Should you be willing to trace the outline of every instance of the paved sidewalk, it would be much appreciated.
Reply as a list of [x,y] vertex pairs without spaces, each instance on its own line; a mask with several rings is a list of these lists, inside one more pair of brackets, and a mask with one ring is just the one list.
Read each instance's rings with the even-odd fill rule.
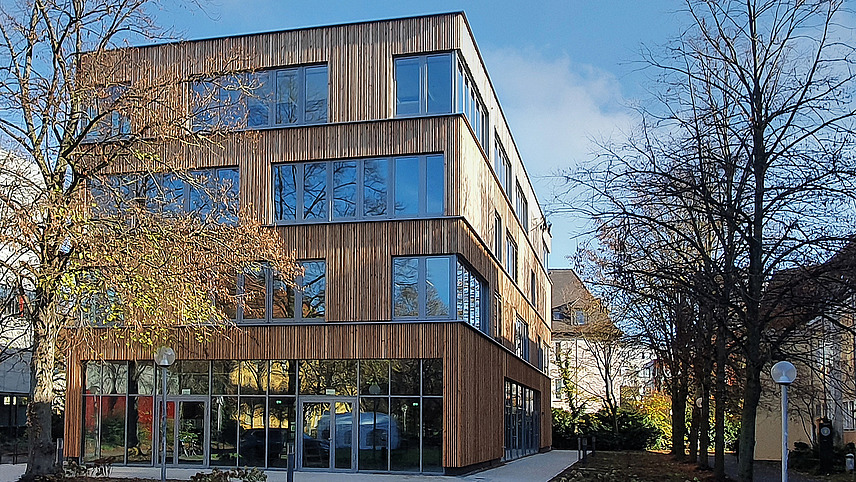
[[[295,482],[324,482],[333,480],[350,482],[393,481],[434,482],[453,482],[460,481],[483,482],[494,482],[547,481],[556,476],[569,466],[577,462],[577,451],[554,450],[549,452],[533,455],[504,464],[498,467],[461,477],[421,475],[313,472],[295,472],[294,477]],[[134,467],[116,466],[111,473],[111,477],[138,477],[156,479],[160,479],[160,469],[153,467]],[[9,465],[0,465],[0,482],[14,482],[24,473],[25,464]],[[186,480],[203,469],[167,469],[167,478]],[[268,482],[285,482],[288,474],[284,471],[267,471]]]

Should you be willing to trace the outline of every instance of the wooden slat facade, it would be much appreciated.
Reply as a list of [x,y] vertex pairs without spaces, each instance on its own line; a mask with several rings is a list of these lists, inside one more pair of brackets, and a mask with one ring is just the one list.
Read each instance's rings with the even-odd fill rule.
[[[222,338],[213,339],[203,343],[187,338],[176,345],[177,358],[187,360],[323,359],[424,358],[443,358],[443,398],[444,402],[443,465],[447,467],[462,467],[499,459],[503,456],[504,416],[504,380],[508,378],[542,392],[541,411],[546,417],[540,436],[540,447],[551,446],[551,435],[548,424],[550,411],[550,381],[514,355],[469,326],[453,322],[376,323],[358,324],[330,322],[318,325],[288,325],[243,327]],[[72,354],[73,363],[68,366],[68,385],[66,408],[65,455],[72,458],[80,455],[81,441],[83,360],[95,359],[116,360],[151,360],[150,352],[114,336],[108,336],[97,346],[79,350]]]
[[[272,224],[272,165],[280,163],[442,153],[446,161],[445,217],[435,219],[391,220],[274,226],[298,259],[326,259],[326,323],[319,325],[278,325],[246,327],[229,338],[184,347],[178,357],[188,359],[444,358],[444,466],[451,469],[499,460],[503,455],[504,419],[504,382],[507,378],[541,392],[541,448],[550,447],[550,379],[535,368],[538,339],[549,347],[550,282],[541,256],[550,239],[538,204],[463,13],[438,15],[212,39],[129,49],[127,67],[111,75],[125,82],[152,82],[167,75],[182,79],[211,72],[327,63],[329,75],[328,124],[229,133],[210,145],[167,142],[159,151],[185,169],[237,165],[240,173],[240,201],[263,224]],[[493,292],[501,296],[501,325],[492,338],[462,323],[392,323],[392,258],[400,255],[456,254],[462,256],[488,283],[492,318],[496,317]],[[399,55],[456,51],[466,64],[489,113],[490,145],[482,147],[462,114],[395,119],[394,58]],[[150,359],[152,355],[109,338],[96,351],[70,354],[66,417],[66,456],[79,456],[81,445],[81,360],[92,359],[97,352],[107,360]],[[513,192],[505,194],[492,168],[494,132],[509,156],[516,181],[522,187],[529,204],[529,229],[526,233],[515,215]],[[518,245],[519,280],[515,283],[503,269],[504,253],[494,253],[494,213],[499,213],[505,230]],[[513,354],[515,321],[518,316],[529,325],[531,365]],[[189,112],[189,88],[187,84],[166,90],[162,108]],[[537,296],[533,305],[530,292],[530,273],[536,274]],[[136,165],[116,165],[113,171],[133,171]]]

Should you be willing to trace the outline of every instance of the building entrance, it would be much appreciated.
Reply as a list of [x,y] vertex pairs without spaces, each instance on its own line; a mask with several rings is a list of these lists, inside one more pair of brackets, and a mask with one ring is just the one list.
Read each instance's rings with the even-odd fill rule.
[[301,400],[299,413],[300,431],[302,435],[299,439],[298,452],[300,456],[299,468],[350,471],[356,470],[356,422],[355,399],[332,397],[313,397]]
[[183,398],[167,400],[167,422],[166,437],[167,435],[166,464],[173,465],[206,466],[209,431],[209,424],[207,420],[208,410],[208,397]]

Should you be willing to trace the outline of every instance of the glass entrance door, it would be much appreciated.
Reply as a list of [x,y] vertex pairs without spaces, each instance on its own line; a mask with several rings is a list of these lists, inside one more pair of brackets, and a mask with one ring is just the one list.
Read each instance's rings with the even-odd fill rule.
[[206,401],[200,400],[178,400],[178,413],[175,430],[175,443],[177,460],[179,465],[204,465],[206,460],[205,455],[208,424],[206,423],[207,407]]
[[207,400],[200,398],[193,399],[176,399],[167,401],[166,447],[166,464],[171,465],[186,465],[201,466],[205,465],[207,458],[208,423],[206,418],[208,413]]
[[330,399],[305,400],[301,404],[301,412],[302,436],[300,442],[300,467],[307,469],[319,469],[351,471],[355,469],[355,453],[353,449],[356,432],[354,430],[354,400]]

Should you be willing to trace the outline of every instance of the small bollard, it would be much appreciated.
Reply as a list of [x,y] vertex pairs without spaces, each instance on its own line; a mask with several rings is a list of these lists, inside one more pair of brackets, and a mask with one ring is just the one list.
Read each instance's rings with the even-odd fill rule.
[[853,473],[854,471],[854,454],[850,453],[852,454],[846,454],[845,459],[845,467],[847,472],[849,473]]
[[293,443],[287,443],[287,482],[293,482],[294,478],[295,447]]
[[594,456],[596,452],[596,436],[594,435],[592,435],[592,439],[591,450],[592,456]]
[[588,443],[588,439],[589,438],[585,437],[582,440],[582,450],[583,456],[582,460],[584,464],[587,462]]
[[55,461],[58,466],[61,467],[63,466],[63,459],[64,439],[59,437],[56,441],[56,457]]
[[582,460],[582,437],[577,436],[577,440],[578,444],[577,443],[578,449],[577,447],[578,455],[577,459],[578,461]]

